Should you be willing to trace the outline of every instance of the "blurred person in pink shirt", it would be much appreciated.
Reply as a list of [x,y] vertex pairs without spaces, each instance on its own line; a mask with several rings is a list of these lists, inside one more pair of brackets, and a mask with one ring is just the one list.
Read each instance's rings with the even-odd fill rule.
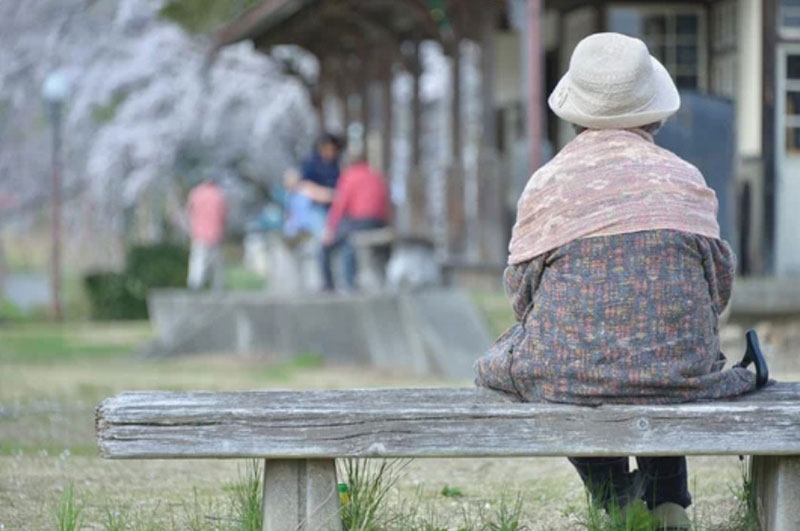
[[221,244],[224,238],[227,209],[226,200],[220,188],[214,180],[210,178],[205,180],[190,191],[187,202],[187,212],[190,224],[191,238],[191,245],[187,286],[194,291],[205,286],[210,277],[210,283],[213,289],[222,289],[224,282],[224,265],[221,250]]
[[359,231],[365,231],[385,227],[390,219],[391,207],[388,187],[382,174],[369,166],[364,157],[359,155],[353,159],[353,163],[343,171],[337,183],[323,236],[323,242],[321,262],[324,288],[327,292],[335,289],[332,271],[332,259],[334,252],[341,251],[346,288],[351,291],[356,289],[355,281],[357,269],[356,253],[350,242],[351,235]]

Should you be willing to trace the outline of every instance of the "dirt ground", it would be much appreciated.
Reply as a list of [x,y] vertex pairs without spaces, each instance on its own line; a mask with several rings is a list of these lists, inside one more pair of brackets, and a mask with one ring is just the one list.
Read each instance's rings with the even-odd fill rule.
[[[102,399],[127,389],[204,389],[329,388],[469,385],[469,382],[448,382],[358,368],[320,366],[318,361],[306,359],[290,364],[266,364],[245,357],[207,356],[165,361],[141,359],[130,351],[150,335],[145,324],[87,325],[54,331],[31,327],[0,327],[0,530],[54,529],[53,513],[63,490],[72,483],[78,502],[84,505],[85,529],[105,529],[103,522],[113,513],[125,512],[142,529],[189,529],[197,513],[212,527],[225,519],[229,485],[241,475],[242,461],[106,461],[97,457],[93,428],[94,408]],[[524,522],[531,530],[580,529],[586,500],[577,476],[564,458],[529,459],[435,459],[414,461],[406,468],[391,498],[391,504],[417,499],[434,508],[454,530],[463,507],[492,507],[502,495],[522,494]],[[703,457],[690,459],[690,483],[695,501],[691,513],[699,529],[730,529],[730,518],[737,504],[735,493],[741,486],[742,465],[737,457]],[[445,497],[441,493],[445,485],[461,491],[462,497]],[[728,332],[735,346],[739,329]],[[47,344],[48,333],[57,338]]]

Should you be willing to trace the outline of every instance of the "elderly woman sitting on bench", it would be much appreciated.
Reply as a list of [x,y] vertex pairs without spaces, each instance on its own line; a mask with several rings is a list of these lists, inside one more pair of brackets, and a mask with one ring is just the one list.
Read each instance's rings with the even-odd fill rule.
[[[729,245],[720,238],[716,196],[695,167],[654,144],[653,135],[680,106],[680,95],[666,70],[640,40],[609,32],[586,37],[574,50],[569,69],[548,100],[555,114],[576,126],[579,135],[531,177],[519,201],[504,282],[518,320],[476,364],[477,384],[515,394],[525,401],[546,400],[576,404],[633,403],[658,404],[731,397],[752,391],[767,382],[767,371],[753,334],[744,362],[725,371],[719,336],[719,318],[731,297],[735,260]],[[570,458],[597,504],[625,509],[643,502],[665,528],[688,529],[690,524],[685,508],[690,505],[685,457],[638,457],[638,471],[630,472],[628,458]],[[757,374],[745,369],[752,360],[756,363]]]

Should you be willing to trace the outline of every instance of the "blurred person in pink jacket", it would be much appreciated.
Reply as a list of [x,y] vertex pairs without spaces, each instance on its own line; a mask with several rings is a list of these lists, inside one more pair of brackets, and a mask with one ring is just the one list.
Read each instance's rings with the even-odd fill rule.
[[220,188],[213,179],[208,178],[191,190],[188,197],[187,206],[187,212],[190,224],[191,238],[191,246],[188,273],[188,287],[193,290],[200,289],[205,286],[210,277],[210,283],[213,289],[222,289],[224,282],[224,265],[221,250],[221,244],[224,238],[227,209],[226,200]]
[[358,153],[352,156],[353,163],[343,171],[337,183],[323,236],[321,258],[321,266],[325,292],[335,290],[332,266],[333,254],[340,251],[343,263],[343,272],[347,291],[355,291],[357,270],[356,253],[350,240],[355,233],[384,227],[388,224],[391,214],[391,206],[388,186],[382,174],[370,166],[362,154]]

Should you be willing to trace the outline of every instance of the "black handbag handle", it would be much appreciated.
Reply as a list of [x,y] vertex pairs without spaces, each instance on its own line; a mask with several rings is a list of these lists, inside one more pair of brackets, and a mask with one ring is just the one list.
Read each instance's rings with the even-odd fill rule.
[[747,368],[751,364],[755,364],[756,376],[756,389],[760,388],[766,385],[769,380],[769,370],[765,359],[761,350],[757,334],[753,328],[746,332],[746,351],[742,359],[735,367]]

